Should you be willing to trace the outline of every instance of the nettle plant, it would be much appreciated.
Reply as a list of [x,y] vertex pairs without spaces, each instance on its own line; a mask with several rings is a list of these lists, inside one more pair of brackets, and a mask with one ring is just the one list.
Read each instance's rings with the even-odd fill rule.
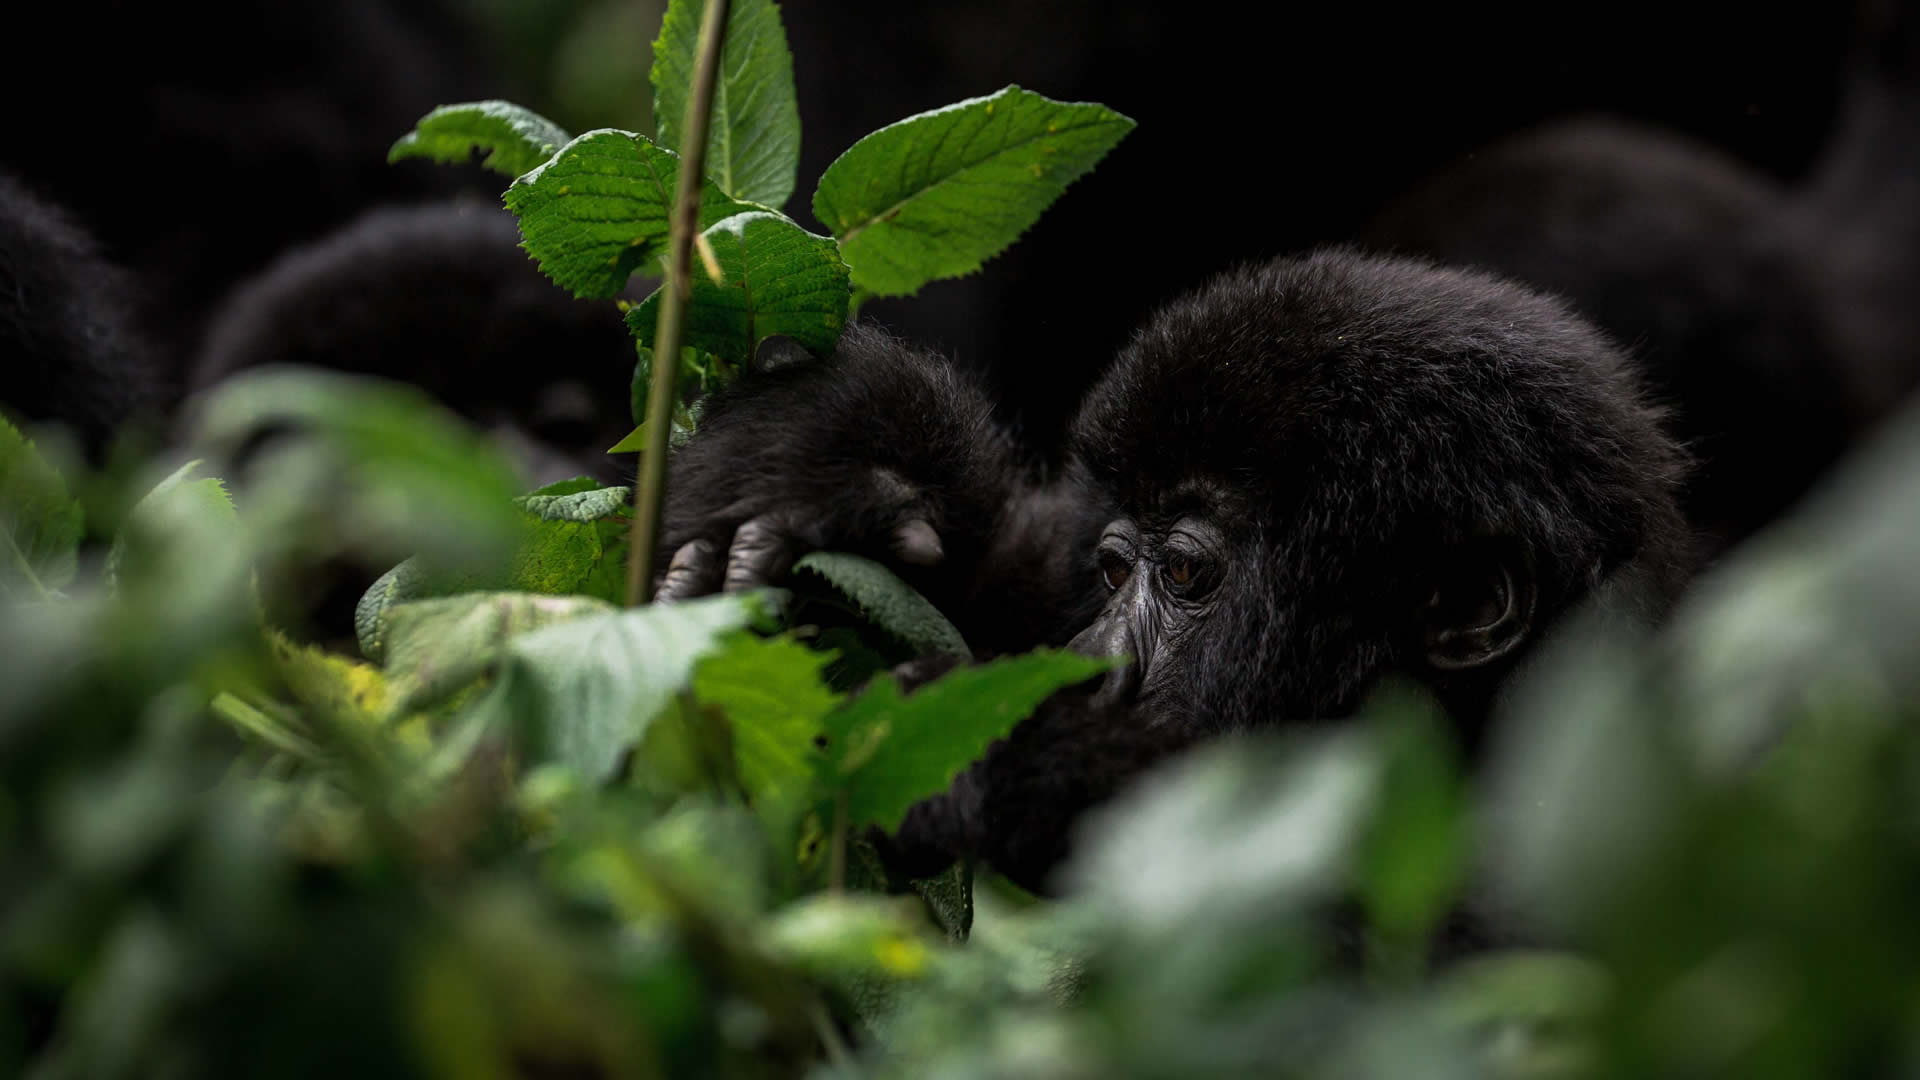
[[782,212],[796,189],[800,127],[786,34],[772,0],[715,3],[676,0],[667,7],[651,70],[656,133],[602,129],[575,136],[521,106],[493,100],[438,107],[393,146],[389,159],[472,160],[514,179],[502,199],[517,217],[525,249],[549,278],[581,299],[618,297],[636,274],[664,274],[664,284],[624,313],[638,346],[631,392],[636,431],[609,452],[641,451],[641,473],[630,515],[628,489],[568,481],[519,500],[527,537],[502,573],[451,575],[418,561],[403,565],[368,592],[357,617],[363,651],[408,685],[396,704],[413,709],[439,702],[473,663],[432,659],[432,687],[417,685],[421,650],[443,653],[473,619],[515,628],[564,623],[479,652],[494,680],[472,723],[501,730],[516,716],[573,717],[549,731],[542,756],[594,784],[614,779],[662,728],[649,718],[672,712],[707,750],[660,753],[719,762],[719,781],[740,788],[782,844],[793,838],[803,859],[828,850],[832,881],[842,880],[848,830],[896,827],[910,803],[936,791],[1051,691],[1090,676],[1106,663],[1047,650],[953,673],[905,699],[885,679],[849,704],[837,696],[891,664],[933,651],[966,652],[965,641],[939,613],[879,565],[844,553],[814,553],[796,565],[796,590],[760,628],[834,623],[831,652],[737,633],[754,620],[757,601],[727,598],[663,610],[601,611],[595,601],[640,603],[648,586],[670,434],[691,434],[703,395],[752,374],[757,349],[776,335],[824,358],[865,298],[910,295],[932,280],[969,274],[1010,244],[1134,126],[1131,120],[1098,104],[1058,102],[1016,87],[895,122],[856,142],[820,176],[811,207],[832,235],[816,235]]
[[[890,124],[855,143],[818,180],[811,209],[832,235],[815,235],[781,212],[796,188],[800,131],[790,57],[777,5],[766,0],[707,6],[671,2],[654,48],[655,136],[607,128],[572,137],[552,122],[510,102],[487,101],[436,108],[393,147],[389,158],[464,162],[483,152],[483,165],[514,179],[503,200],[518,219],[524,246],[549,278],[581,299],[619,297],[636,272],[664,272],[668,283],[625,314],[640,351],[632,385],[635,431],[609,452],[643,451],[636,541],[629,560],[629,603],[644,591],[669,424],[682,438],[694,428],[700,396],[743,376],[763,341],[781,335],[819,357],[831,353],[846,322],[867,297],[911,295],[930,281],[970,274],[1017,239],[1055,199],[1133,128],[1133,121],[1099,104],[1057,102],[1015,86]],[[686,245],[699,254],[700,273],[688,273]]]

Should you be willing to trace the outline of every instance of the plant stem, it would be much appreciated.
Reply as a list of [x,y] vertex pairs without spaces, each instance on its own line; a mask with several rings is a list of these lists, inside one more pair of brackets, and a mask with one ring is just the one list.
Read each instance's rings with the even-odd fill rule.
[[646,602],[650,597],[653,565],[665,495],[665,467],[680,357],[682,320],[690,291],[690,263],[700,201],[710,115],[731,0],[706,0],[682,141],[679,149],[681,161],[671,222],[668,274],[662,293],[653,348],[654,361],[647,413],[647,443],[640,460],[634,500],[635,511],[630,542],[626,595],[629,606]]
[[843,789],[835,793],[830,852],[829,875],[829,890],[837,895],[844,890],[847,858],[847,792]]

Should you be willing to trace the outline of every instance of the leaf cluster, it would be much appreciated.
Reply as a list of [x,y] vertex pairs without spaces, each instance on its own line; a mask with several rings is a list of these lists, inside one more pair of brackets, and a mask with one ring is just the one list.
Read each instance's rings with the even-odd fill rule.
[[[931,281],[970,274],[1029,229],[1045,209],[1132,130],[1133,121],[1098,104],[1058,102],[1017,87],[903,119],[859,140],[829,166],[816,185],[811,210],[829,234],[814,234],[781,211],[796,190],[800,132],[791,58],[776,2],[742,0],[730,6],[706,151],[697,243],[705,269],[692,280],[685,339],[680,426],[690,427],[698,415],[684,411],[700,394],[728,383],[752,365],[762,342],[779,336],[820,357],[831,352],[847,320],[865,297],[911,295]],[[619,297],[634,274],[658,270],[665,252],[703,3],[677,0],[668,4],[651,69],[655,133],[602,129],[572,137],[544,118],[509,102],[485,101],[439,107],[394,145],[389,157],[458,162],[479,153],[484,167],[514,178],[503,199],[519,221],[524,247],[551,280],[580,297]],[[648,368],[660,295],[657,291],[626,314]],[[634,422],[643,423],[647,378],[635,377]],[[613,449],[638,450],[645,442],[636,432]]]

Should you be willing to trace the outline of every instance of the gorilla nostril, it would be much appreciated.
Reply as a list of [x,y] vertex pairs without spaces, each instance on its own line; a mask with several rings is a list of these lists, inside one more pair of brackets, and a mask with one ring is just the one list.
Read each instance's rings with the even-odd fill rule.
[[1124,664],[1109,671],[1091,688],[1093,701],[1101,703],[1120,703],[1133,699],[1139,687],[1142,667],[1132,635],[1123,619],[1103,617],[1074,637],[1066,646],[1070,650],[1094,657],[1126,657]]
[[1097,705],[1116,705],[1129,702],[1136,697],[1141,683],[1141,665],[1131,659],[1107,672],[1092,695],[1091,702]]

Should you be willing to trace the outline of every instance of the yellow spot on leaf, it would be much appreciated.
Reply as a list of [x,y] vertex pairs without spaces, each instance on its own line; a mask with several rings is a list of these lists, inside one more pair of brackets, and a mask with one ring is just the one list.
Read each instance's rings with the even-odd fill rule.
[[919,975],[926,969],[928,961],[927,949],[917,941],[895,938],[886,940],[876,946],[875,957],[882,969],[895,976],[910,977]]
[[1030,166],[1030,170],[1035,179],[1044,176],[1045,170],[1043,166],[1037,163]]
[[566,195],[570,193],[570,185],[562,185],[559,189],[559,194]]

